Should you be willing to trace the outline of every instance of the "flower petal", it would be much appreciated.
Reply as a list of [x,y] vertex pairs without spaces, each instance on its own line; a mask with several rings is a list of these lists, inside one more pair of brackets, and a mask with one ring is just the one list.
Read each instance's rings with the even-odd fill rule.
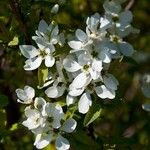
[[119,47],[122,54],[126,56],[131,57],[134,52],[134,50],[131,44],[124,42],[123,42],[119,44]]
[[68,106],[75,103],[76,100],[75,97],[72,96],[68,94],[66,98],[66,102],[67,106]]
[[31,58],[29,59],[36,57],[38,54],[39,56],[39,53],[38,48],[37,50],[34,46],[30,45],[20,45],[19,47],[21,51],[21,53],[27,58]]
[[106,87],[113,90],[117,90],[117,87],[119,84],[118,80],[112,75],[110,74],[108,74],[104,76],[103,79],[104,83]]
[[91,97],[89,93],[84,93],[81,97],[78,103],[78,108],[80,113],[84,114],[87,113],[89,109],[92,104]]
[[69,141],[65,138],[60,135],[59,134],[56,140],[55,145],[57,150],[68,150],[70,147]]
[[29,59],[25,62],[24,69],[28,71],[35,70],[36,69],[41,65],[42,61],[42,57],[38,56],[40,57],[34,57],[36,58]]
[[42,134],[38,134],[36,137],[34,144],[35,145],[37,149],[41,149],[47,146],[52,140],[53,134],[51,133],[43,135]]
[[32,87],[28,86],[25,86],[24,89],[25,92],[28,97],[28,98],[32,99],[35,95],[35,91]]
[[95,87],[96,93],[98,96],[99,97],[103,99],[109,98],[110,99],[114,99],[115,97],[115,91],[107,88],[106,86],[102,85],[101,86],[97,86],[96,89]]
[[83,42],[85,42],[87,39],[88,38],[85,32],[80,29],[77,29],[75,35],[76,33],[76,37],[79,38],[77,39]]
[[102,65],[102,61],[100,60],[94,60],[92,64],[92,69],[98,72],[101,72],[102,68],[103,69]]
[[81,67],[77,62],[72,59],[74,58],[68,57],[64,59],[63,64],[64,68],[69,72],[74,72],[79,70],[80,68],[81,70]]
[[81,73],[73,80],[72,85],[73,87],[77,88],[81,88],[85,86],[87,81],[87,77],[85,73],[81,72],[83,73]]
[[50,87],[45,91],[46,95],[50,98],[57,98],[63,95],[64,91],[65,91],[65,87],[63,86],[52,86]]
[[52,67],[53,66],[55,62],[55,58],[51,56],[47,55],[45,58],[45,63],[46,67]]
[[48,24],[42,19],[39,23],[38,30],[41,32],[46,33],[48,26]]
[[73,49],[78,50],[82,49],[83,44],[81,43],[83,42],[77,41],[72,41],[68,42],[68,45]]
[[69,133],[73,132],[75,129],[77,125],[77,122],[72,118],[68,119],[67,119],[61,128],[61,130],[66,132]]

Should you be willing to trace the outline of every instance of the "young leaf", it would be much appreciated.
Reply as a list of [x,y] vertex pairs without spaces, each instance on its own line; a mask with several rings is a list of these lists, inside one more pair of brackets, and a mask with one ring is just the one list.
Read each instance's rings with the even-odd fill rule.
[[86,115],[84,121],[84,126],[87,126],[97,119],[101,114],[102,109],[101,105],[97,104],[98,103],[93,103],[89,111]]
[[44,82],[45,82],[48,75],[48,68],[44,66],[40,66],[42,67],[38,68],[38,79],[40,88],[42,85],[43,87]]

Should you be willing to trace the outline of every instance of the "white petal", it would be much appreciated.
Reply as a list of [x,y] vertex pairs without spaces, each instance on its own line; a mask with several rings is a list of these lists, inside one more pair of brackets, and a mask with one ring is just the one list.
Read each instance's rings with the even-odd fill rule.
[[42,134],[38,134],[36,137],[34,144],[35,145],[37,149],[41,149],[45,147],[52,141],[52,136],[54,136],[50,133],[51,134],[47,134],[43,136]]
[[102,68],[103,69],[102,65],[102,61],[100,60],[94,60],[92,64],[92,69],[98,72],[101,72]]
[[76,33],[76,37],[79,38],[77,39],[83,42],[85,42],[87,40],[87,36],[85,32],[80,29],[77,29],[75,35]]
[[98,72],[92,69],[89,70],[89,71],[92,79],[95,80],[99,78],[101,74]]
[[64,91],[65,91],[65,87],[63,86],[51,86],[53,87],[49,87],[45,92],[48,97],[53,98],[57,98],[63,95]]
[[101,17],[100,20],[100,26],[101,30],[106,30],[109,26],[110,28],[110,21],[105,18]]
[[77,88],[79,89],[75,88],[70,88],[69,91],[69,95],[74,96],[78,96],[82,94],[84,90],[84,88]]
[[41,97],[36,97],[34,102],[34,106],[35,108],[40,110],[43,109],[44,105],[46,105],[46,101]]
[[36,38],[35,41],[38,46],[40,50],[43,50],[48,46],[42,38]]
[[128,24],[132,21],[133,17],[132,12],[128,10],[125,11],[121,13],[120,12],[119,19],[120,22],[122,26],[123,24],[123,27],[127,27],[125,26],[130,25]]
[[84,93],[81,97],[78,103],[78,108],[80,113],[84,114],[87,113],[89,109],[92,104],[91,97],[89,93]]
[[24,89],[25,92],[28,97],[28,98],[32,99],[35,95],[35,91],[32,87],[28,86],[25,86]]
[[68,140],[60,135],[59,135],[56,140],[55,145],[57,150],[68,150],[70,148],[70,144],[69,144]]
[[51,34],[52,38],[54,38],[52,37],[58,35],[59,32],[58,25],[56,25],[53,30]]
[[26,101],[28,98],[28,97],[24,91],[25,90],[20,89],[16,89],[16,93],[18,98],[22,100],[22,102]]
[[73,87],[77,88],[81,88],[85,86],[87,81],[87,77],[85,73],[81,72],[83,73],[81,73],[73,80],[72,85]]
[[90,57],[86,54],[80,54],[78,57],[78,63],[82,66],[87,65],[85,64],[91,63],[91,61]]
[[75,97],[72,96],[68,94],[66,98],[66,102],[67,106],[68,106],[75,103],[76,100]]
[[74,58],[68,57],[64,59],[63,64],[64,68],[69,72],[74,72],[79,70],[80,68],[81,70],[81,67],[77,62],[72,59]]
[[117,87],[119,84],[118,80],[112,75],[111,74],[107,74],[107,75],[103,77],[104,83],[106,87],[113,90],[117,90]]
[[82,49],[83,44],[81,43],[83,42],[77,41],[72,41],[68,42],[68,45],[73,49],[78,50]]
[[119,46],[121,53],[126,56],[132,56],[132,55],[134,52],[134,50],[131,44],[124,42],[122,43],[120,43]]
[[114,99],[115,97],[115,91],[110,89],[109,89],[103,85],[99,86],[98,86],[95,88],[96,92],[96,93],[100,98],[105,99],[105,98]]
[[36,55],[40,55],[39,54],[38,48],[37,50],[34,46],[30,45],[20,45],[19,47],[21,51],[22,54],[27,58],[32,58],[38,56]]
[[28,71],[35,70],[36,69],[41,65],[42,61],[42,57],[38,56],[40,57],[34,57],[36,58],[29,59],[25,62],[24,69]]
[[67,119],[63,125],[61,129],[61,130],[66,132],[69,133],[73,132],[75,129],[77,125],[77,122],[72,118],[68,119]]
[[118,4],[113,1],[105,0],[107,1],[105,1],[103,6],[106,12],[112,14],[118,14],[119,13],[121,9],[121,5]]
[[99,55],[100,59],[105,63],[110,63],[111,61],[111,54],[106,50],[102,50]]
[[41,32],[46,33],[48,26],[48,24],[43,20],[42,19],[39,23],[38,30]]
[[47,55],[45,58],[45,63],[46,67],[52,67],[53,66],[55,62],[55,58],[51,56]]

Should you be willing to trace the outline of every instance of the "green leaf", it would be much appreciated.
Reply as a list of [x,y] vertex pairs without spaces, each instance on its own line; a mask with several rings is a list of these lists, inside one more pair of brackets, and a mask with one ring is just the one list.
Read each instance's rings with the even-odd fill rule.
[[15,125],[14,123],[10,129],[10,131],[12,131],[17,130],[18,126],[18,123],[15,123]]
[[9,101],[8,102],[8,97],[5,95],[0,95],[0,108],[2,108],[6,106],[7,106]]
[[42,67],[38,68],[38,75],[39,87],[42,87],[45,82],[48,75],[48,68],[45,66],[40,66]]
[[97,103],[93,103],[90,109],[86,115],[84,119],[84,124],[83,122],[84,126],[88,126],[90,124],[94,121],[101,115],[102,109],[101,105]]
[[13,46],[18,45],[19,42],[18,37],[15,36],[12,41],[11,40],[8,44],[8,46]]

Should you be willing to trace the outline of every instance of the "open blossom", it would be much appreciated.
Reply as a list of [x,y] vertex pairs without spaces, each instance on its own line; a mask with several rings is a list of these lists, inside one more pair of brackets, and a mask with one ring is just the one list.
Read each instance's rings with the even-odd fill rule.
[[[117,80],[113,75],[109,74],[108,74],[104,76],[103,77],[100,82],[94,81],[81,88],[77,88],[75,87],[71,84],[69,88],[69,93],[66,100],[68,105],[72,104],[76,102],[75,97],[81,95],[81,96],[78,102],[78,108],[79,112],[84,114],[88,112],[89,109],[92,104],[91,94],[95,92],[96,92],[97,96],[101,98],[102,99],[106,99],[106,98],[110,99],[114,99],[116,94],[117,87],[119,84]],[[96,84],[100,83],[101,81],[101,85],[99,86]]]
[[49,45],[42,42],[42,40],[38,39],[37,42],[38,48],[33,47],[35,46],[29,45],[22,45],[18,48],[20,48],[22,54],[27,58],[28,58],[25,63],[24,69],[30,71],[30,70],[34,70],[38,68],[41,64],[44,59],[45,63],[46,68],[47,67],[51,67],[53,66],[55,62],[55,58],[54,58],[53,54],[55,50],[55,47],[54,46],[49,44]]
[[91,59],[88,55],[83,53],[78,56],[78,62],[77,62],[71,58],[67,57],[69,58],[64,59],[64,60],[63,64],[65,69],[69,72],[73,72],[80,71],[78,75],[75,78],[72,83],[72,87],[73,86],[77,88],[81,88],[88,84],[93,79],[95,80],[99,78],[101,74],[102,68],[103,68],[102,65],[102,61],[100,60]]
[[16,93],[18,98],[17,101],[24,104],[29,104],[33,102],[33,99],[35,95],[35,91],[32,87],[28,86],[25,86],[24,89],[16,89]]
[[65,41],[65,39],[63,33],[60,33],[59,35],[59,29],[57,24],[56,26],[53,22],[49,25],[43,20],[42,19],[39,23],[38,30],[36,30],[36,36],[32,36],[32,39],[36,41],[39,39],[43,41],[44,43],[48,44],[52,45],[50,44],[54,45],[58,43],[59,45],[63,45]]

